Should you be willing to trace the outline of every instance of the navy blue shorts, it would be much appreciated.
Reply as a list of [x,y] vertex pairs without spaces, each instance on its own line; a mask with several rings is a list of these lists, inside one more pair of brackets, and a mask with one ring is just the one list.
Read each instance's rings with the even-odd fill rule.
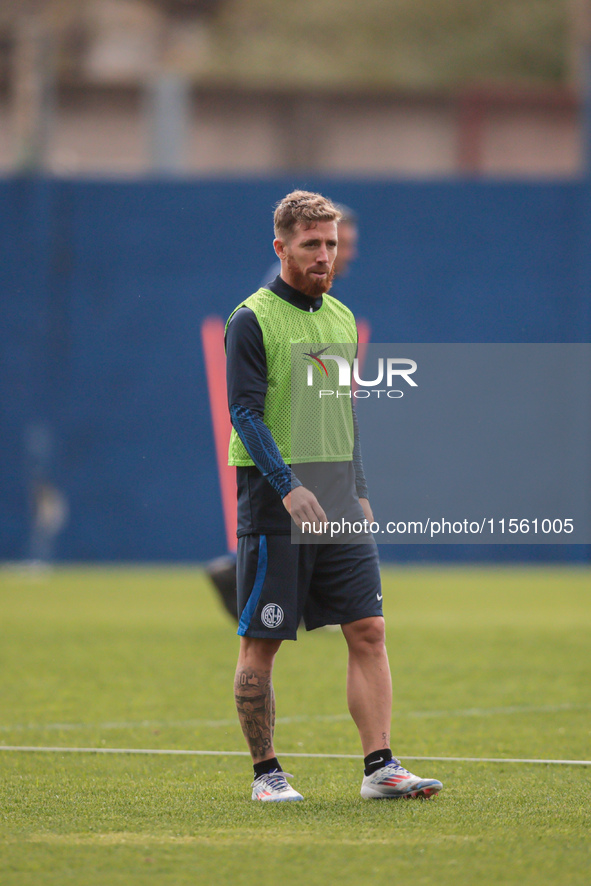
[[287,535],[247,535],[238,539],[237,562],[237,582],[239,622],[238,635],[256,638],[296,639],[298,624],[303,616],[307,631],[329,624],[346,624],[362,618],[382,615],[382,595],[377,546],[373,543],[331,544],[293,544]]

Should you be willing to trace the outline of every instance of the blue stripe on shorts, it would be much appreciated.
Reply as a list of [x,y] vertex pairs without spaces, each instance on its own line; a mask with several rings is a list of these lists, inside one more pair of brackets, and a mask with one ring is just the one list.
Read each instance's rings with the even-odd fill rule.
[[250,596],[240,618],[237,634],[240,636],[244,636],[249,627],[250,623],[258,604],[261,594],[267,571],[267,540],[265,535],[260,535],[259,540],[259,545],[257,569],[253,586]]

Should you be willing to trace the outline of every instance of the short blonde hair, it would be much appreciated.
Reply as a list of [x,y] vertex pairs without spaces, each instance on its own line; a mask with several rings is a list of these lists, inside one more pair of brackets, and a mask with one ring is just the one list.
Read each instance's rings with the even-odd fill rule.
[[327,221],[334,221],[338,223],[342,214],[335,204],[329,199],[317,193],[300,190],[296,190],[287,195],[277,204],[274,214],[274,229],[276,238],[285,238],[292,233],[299,222],[304,227],[308,227],[316,222]]

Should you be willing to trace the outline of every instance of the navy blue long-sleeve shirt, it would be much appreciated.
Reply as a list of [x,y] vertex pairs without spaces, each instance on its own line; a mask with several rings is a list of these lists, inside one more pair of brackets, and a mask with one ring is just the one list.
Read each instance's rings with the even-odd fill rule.
[[[238,500],[238,536],[249,534],[290,534],[291,519],[282,502],[283,497],[295,486],[302,484],[313,491],[330,519],[363,519],[358,497],[368,497],[362,463],[357,420],[353,409],[355,438],[353,461],[328,463],[297,464],[295,475],[282,458],[269,430],[263,421],[267,383],[267,364],[262,331],[254,312],[243,305],[233,316],[226,333],[228,403],[232,422],[256,466],[237,468]],[[303,311],[318,310],[322,304],[322,297],[312,300],[288,284],[279,276],[265,288]]]

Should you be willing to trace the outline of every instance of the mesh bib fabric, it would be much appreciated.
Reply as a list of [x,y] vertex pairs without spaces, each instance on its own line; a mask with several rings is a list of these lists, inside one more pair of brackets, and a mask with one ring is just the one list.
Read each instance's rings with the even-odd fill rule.
[[[357,341],[356,325],[352,312],[335,298],[325,293],[320,309],[313,312],[302,311],[268,290],[260,289],[239,305],[228,319],[228,324],[236,310],[245,305],[254,312],[261,327],[266,354],[268,387],[265,402],[264,420],[270,430],[284,460],[289,464],[308,462],[351,461],[354,443],[350,379],[348,385],[339,385],[339,365],[332,357],[344,358],[350,367],[355,356]],[[234,428],[230,440],[228,464],[238,466],[252,466],[253,462]],[[335,393],[320,396],[320,390],[330,390]],[[318,359],[307,356],[320,353]]]

